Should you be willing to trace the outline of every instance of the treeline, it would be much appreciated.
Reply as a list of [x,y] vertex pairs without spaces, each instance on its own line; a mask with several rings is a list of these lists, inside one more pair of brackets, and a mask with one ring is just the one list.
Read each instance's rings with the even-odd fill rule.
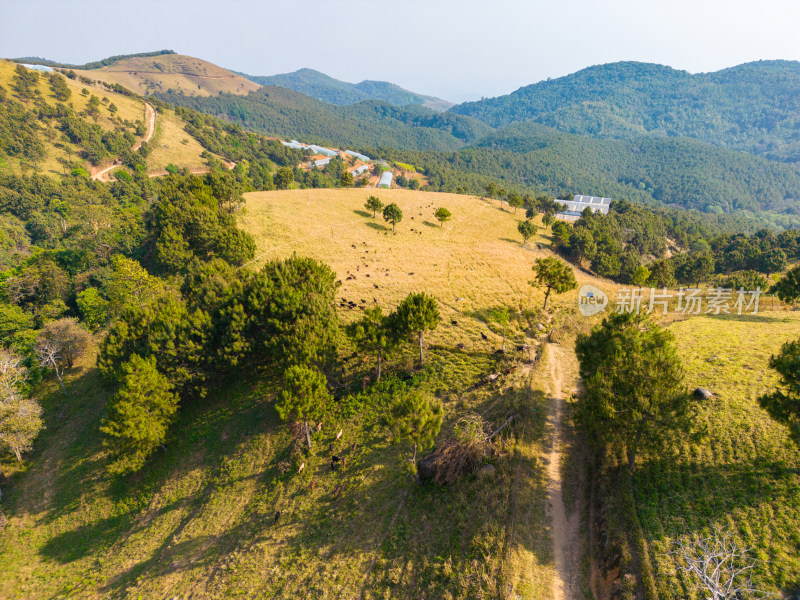
[[708,222],[694,221],[684,212],[661,213],[650,211],[627,202],[613,202],[607,216],[587,210],[573,225],[560,221],[553,222],[552,231],[558,249],[578,265],[587,263],[597,275],[628,285],[670,287],[677,284],[692,285],[712,281],[724,287],[767,290],[768,282],[765,276],[782,271],[792,261],[800,259],[800,230],[787,230],[777,233],[767,229],[759,229],[750,235],[732,230],[726,232]]
[[[202,178],[180,174],[154,181],[141,172],[106,186],[77,174],[60,180],[36,175],[30,177],[0,176],[0,344],[4,359],[19,368],[14,389],[15,398],[29,389],[29,384],[48,371],[54,373],[63,387],[63,375],[86,350],[90,331],[99,331],[117,322],[103,348],[120,340],[120,327],[126,328],[125,343],[115,347],[118,355],[136,347],[144,360],[142,348],[159,348],[159,369],[163,376],[175,377],[174,386],[202,381],[197,366],[187,361],[184,346],[159,346],[160,340],[189,341],[197,348],[202,345],[200,333],[210,321],[198,311],[188,312],[178,279],[191,268],[197,273],[210,264],[223,264],[233,269],[254,258],[254,240],[236,227],[232,212],[241,205],[241,185],[233,173],[215,170]],[[29,441],[40,425],[26,413],[2,415],[2,427],[25,427],[16,433]],[[112,351],[104,353],[104,364],[112,364]],[[148,338],[132,338],[146,327]],[[173,366],[186,376],[182,379],[170,370]],[[180,354],[180,367],[169,359]],[[214,348],[224,348],[214,336]],[[27,405],[17,403],[21,412]]]
[[[259,272],[241,268],[255,257],[254,239],[235,226],[233,214],[242,204],[241,192],[247,188],[247,173],[217,169],[202,177],[179,174],[153,180],[141,172],[107,185],[76,175],[57,181],[40,175],[0,177],[0,219],[3,225],[0,241],[0,353],[18,368],[24,382],[13,390],[19,419],[7,422],[3,412],[3,427],[24,423],[24,443],[10,449],[18,454],[25,451],[41,426],[40,409],[30,411],[30,384],[47,372],[53,373],[65,391],[64,374],[85,352],[91,331],[104,334],[97,363],[113,391],[101,429],[113,456],[109,469],[116,474],[138,470],[165,439],[182,403],[202,401],[212,386],[221,384],[244,368],[287,372],[287,386],[291,387],[291,373],[308,375],[324,382],[324,375],[340,373],[339,349],[347,335],[360,351],[377,357],[378,363],[413,335],[422,362],[423,332],[438,325],[439,315],[435,300],[422,294],[413,295],[386,317],[379,309],[367,311],[363,320],[345,329],[339,323],[335,306],[336,276],[328,266],[300,256],[267,263]],[[305,409],[288,407],[285,414],[303,416]]]
[[95,69],[111,65],[122,60],[131,58],[150,57],[172,54],[176,54],[175,50],[162,50],[156,51],[112,56],[108,58],[79,65],[58,62],[38,57],[28,57],[12,59],[14,62],[47,66],[57,68],[87,70]]
[[480,148],[467,148],[452,152],[424,152],[405,150],[370,149],[373,156],[412,163],[425,174],[433,191],[457,192],[462,189],[477,194],[489,179],[499,182],[509,189],[542,191],[555,195],[578,193],[624,199],[655,206],[668,206],[699,210],[713,214],[735,214],[748,219],[760,220],[763,225],[789,226],[799,220],[795,198],[800,197],[800,172],[795,167],[716,147],[696,141],[671,139],[600,140],[562,133],[529,123],[500,131],[479,141]]

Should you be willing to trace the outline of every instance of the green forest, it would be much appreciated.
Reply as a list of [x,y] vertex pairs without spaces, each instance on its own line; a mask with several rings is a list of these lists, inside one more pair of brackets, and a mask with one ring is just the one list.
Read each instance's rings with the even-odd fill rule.
[[595,137],[625,139],[643,136],[666,137],[690,137],[722,147],[748,152],[774,160],[797,163],[800,159],[800,63],[792,61],[757,61],[710,73],[692,74],[661,65],[637,62],[620,62],[589,67],[569,75],[525,86],[508,95],[460,104],[450,111],[476,118],[498,128],[520,122],[531,121],[566,132]]

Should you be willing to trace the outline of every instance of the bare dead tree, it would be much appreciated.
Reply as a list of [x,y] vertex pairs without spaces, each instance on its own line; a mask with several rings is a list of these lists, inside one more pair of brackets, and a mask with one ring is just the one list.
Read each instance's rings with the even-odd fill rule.
[[62,391],[66,392],[65,386],[63,382],[63,376],[64,368],[62,364],[62,353],[63,347],[59,342],[53,339],[41,339],[35,348],[35,352],[39,360],[44,367],[53,369],[59,382]]
[[676,542],[676,549],[671,553],[677,557],[679,569],[699,582],[699,587],[709,593],[708,600],[742,600],[766,597],[752,585],[752,574],[757,562],[749,555],[752,549],[741,544],[729,533],[716,526],[711,534],[706,536],[689,536]]
[[27,372],[23,364],[23,357],[3,348],[0,348],[0,401],[4,401],[15,396],[23,383],[27,376]]

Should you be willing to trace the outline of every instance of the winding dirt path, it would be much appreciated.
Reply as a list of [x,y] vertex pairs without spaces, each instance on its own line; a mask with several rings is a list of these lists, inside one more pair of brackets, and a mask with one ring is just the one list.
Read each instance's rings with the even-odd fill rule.
[[[137,152],[144,142],[149,142],[152,138],[155,132],[156,118],[156,112],[153,106],[149,103],[145,103],[145,108],[147,127],[145,136],[142,140],[135,143],[132,147],[133,152]],[[99,170],[90,169],[90,175],[92,180],[97,180],[107,182],[109,179],[108,174],[122,163],[116,158],[112,164]]]
[[156,112],[151,104],[145,103],[147,130],[143,140],[134,144],[132,151],[137,151],[144,142],[149,142],[152,138],[155,132],[156,120]]
[[581,544],[579,529],[579,516],[576,512],[568,514],[565,507],[561,470],[562,448],[564,437],[562,422],[564,408],[563,387],[567,380],[565,364],[564,350],[556,344],[548,344],[548,357],[550,381],[549,389],[552,399],[547,425],[550,433],[551,443],[547,459],[547,472],[548,512],[551,517],[554,559],[556,573],[553,584],[553,600],[574,600],[581,597],[579,584]]

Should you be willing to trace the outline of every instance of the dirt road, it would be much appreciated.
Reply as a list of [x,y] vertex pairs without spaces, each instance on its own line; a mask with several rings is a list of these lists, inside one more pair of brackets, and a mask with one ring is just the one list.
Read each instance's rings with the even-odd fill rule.
[[[140,141],[135,143],[131,150],[135,152],[140,148],[143,142],[149,142],[153,136],[155,131],[156,117],[156,113],[153,106],[145,102],[145,108],[147,127],[145,137]],[[108,174],[122,163],[117,159],[110,165],[96,171],[96,167],[90,168],[90,175],[92,180],[107,181],[109,180]]]
[[552,400],[551,408],[547,421],[551,442],[547,458],[547,473],[548,511],[551,518],[554,560],[556,571],[553,584],[553,600],[574,600],[581,597],[579,584],[581,541],[579,530],[579,515],[575,513],[568,513],[565,508],[561,471],[562,453],[564,437],[562,421],[565,405],[563,390],[565,383],[569,382],[565,366],[564,350],[556,344],[548,344],[548,357],[550,381],[549,389]]
[[138,150],[144,142],[149,142],[154,135],[156,122],[156,113],[153,106],[149,103],[145,103],[147,127],[146,135],[142,141],[135,143],[132,149],[134,152]]

